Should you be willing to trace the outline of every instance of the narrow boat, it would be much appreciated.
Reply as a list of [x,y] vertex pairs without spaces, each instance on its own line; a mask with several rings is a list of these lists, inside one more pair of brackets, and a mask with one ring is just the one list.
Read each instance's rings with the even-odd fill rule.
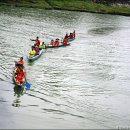
[[32,56],[29,56],[27,57],[29,61],[33,61],[37,59],[41,56],[43,52],[45,52],[46,49],[42,49],[38,52],[40,53]]
[[53,45],[53,46],[49,44],[45,44],[47,45],[44,47],[49,48],[55,48],[60,47],[69,46],[70,45],[69,41],[67,44],[63,44],[61,41],[59,45]]

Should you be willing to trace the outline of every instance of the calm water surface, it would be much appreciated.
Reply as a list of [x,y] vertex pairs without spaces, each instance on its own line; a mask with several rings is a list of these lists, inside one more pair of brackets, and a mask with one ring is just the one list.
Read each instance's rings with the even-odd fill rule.
[[[32,9],[7,7],[0,7],[0,76],[0,128],[69,128],[67,129],[74,128],[107,128],[130,127],[130,48],[130,17],[95,14],[79,12],[48,10]],[[45,43],[49,43],[51,39],[62,38],[66,32],[71,32],[75,29],[77,31],[76,38],[68,47],[48,49],[39,59],[31,63],[27,62],[27,55],[28,51],[33,44],[33,42],[29,39],[39,36],[41,41],[45,41]],[[23,96],[19,97],[14,96],[14,85],[12,79],[12,69],[14,66],[14,61],[18,59],[22,55],[25,60],[25,64],[28,82],[31,83],[31,89],[24,92]]]

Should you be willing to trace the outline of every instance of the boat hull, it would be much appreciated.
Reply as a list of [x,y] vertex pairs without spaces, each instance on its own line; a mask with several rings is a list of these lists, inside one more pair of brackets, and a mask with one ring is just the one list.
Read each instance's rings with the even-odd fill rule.
[[29,61],[33,61],[37,59],[41,56],[44,51],[45,53],[45,49],[41,49],[43,50],[40,50],[38,55],[30,56],[32,57],[29,56],[27,57]]
[[70,43],[66,44],[61,44],[63,43],[59,44],[58,46],[53,46],[48,44],[47,43],[46,48],[55,48],[68,46],[70,45]]
[[70,42],[74,40],[76,39],[74,38],[70,38],[69,37],[68,42]]

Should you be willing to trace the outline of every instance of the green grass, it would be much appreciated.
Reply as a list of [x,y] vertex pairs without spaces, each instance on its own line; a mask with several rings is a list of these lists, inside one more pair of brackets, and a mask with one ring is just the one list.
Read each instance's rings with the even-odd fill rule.
[[8,5],[20,6],[27,7],[37,8],[50,9],[62,9],[71,10],[84,11],[93,12],[104,13],[119,14],[123,14],[123,15],[125,14],[130,15],[130,7],[120,6],[116,5],[108,6],[101,4],[92,3],[91,0],[0,0],[0,3],[4,3]]
[[28,7],[37,8],[41,8],[46,9],[47,8],[51,8],[50,5],[46,2],[44,1],[46,0],[0,0],[1,3],[5,5],[11,5],[23,7]]

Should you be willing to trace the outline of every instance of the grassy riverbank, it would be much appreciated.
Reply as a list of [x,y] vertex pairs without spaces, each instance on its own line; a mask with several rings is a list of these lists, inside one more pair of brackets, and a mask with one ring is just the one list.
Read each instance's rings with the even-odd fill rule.
[[86,12],[101,13],[115,14],[124,15],[130,16],[130,7],[128,7],[121,5],[114,4],[110,6],[105,5],[101,4],[97,4],[90,1],[92,0],[0,0],[0,5],[11,5],[19,7],[30,7],[34,8],[51,9],[56,9],[67,10],[82,11]]

